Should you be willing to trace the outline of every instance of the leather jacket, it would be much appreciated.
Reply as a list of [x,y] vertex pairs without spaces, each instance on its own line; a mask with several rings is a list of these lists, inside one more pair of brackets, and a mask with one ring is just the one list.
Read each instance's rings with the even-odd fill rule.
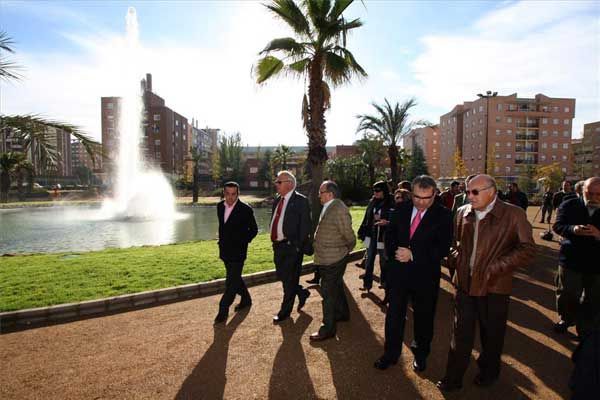
[[459,209],[455,217],[454,228],[454,244],[449,260],[450,266],[456,267],[455,282],[458,288],[471,296],[484,296],[490,293],[510,295],[512,287],[513,270],[527,266],[533,259],[536,253],[536,246],[533,239],[531,226],[524,211],[518,207],[507,203],[497,198],[493,208],[479,223],[479,229],[475,262],[471,273],[469,263],[473,246],[476,217],[475,211],[469,203]]

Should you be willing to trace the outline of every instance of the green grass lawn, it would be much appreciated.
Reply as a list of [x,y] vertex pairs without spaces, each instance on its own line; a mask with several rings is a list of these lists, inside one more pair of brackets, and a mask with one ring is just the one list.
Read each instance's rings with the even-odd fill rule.
[[[89,300],[223,278],[226,274],[223,265],[219,259],[216,240],[171,245],[139,247],[124,249],[110,249],[96,252],[47,254],[6,257],[0,257],[0,311],[9,311]],[[243,273],[249,273],[273,269],[271,242],[268,234],[260,234],[250,245]],[[355,232],[362,220],[365,207],[353,207],[351,210]],[[305,262],[312,259],[305,257]]]

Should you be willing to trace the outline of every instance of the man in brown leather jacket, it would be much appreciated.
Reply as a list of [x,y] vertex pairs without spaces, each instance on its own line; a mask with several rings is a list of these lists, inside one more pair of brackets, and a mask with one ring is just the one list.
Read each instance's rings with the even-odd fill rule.
[[532,228],[523,209],[504,202],[498,198],[496,184],[493,178],[487,175],[478,175],[469,182],[466,193],[470,203],[460,208],[457,213],[454,224],[454,242],[453,251],[450,257],[456,268],[455,318],[445,377],[436,384],[443,391],[459,390],[462,386],[462,380],[468,365],[474,341],[476,322],[480,324],[480,331],[482,350],[478,359],[479,373],[476,377],[474,383],[480,386],[489,386],[497,380],[500,370],[500,359],[503,347],[511,288],[513,271],[528,265],[535,255],[535,246],[532,234]]

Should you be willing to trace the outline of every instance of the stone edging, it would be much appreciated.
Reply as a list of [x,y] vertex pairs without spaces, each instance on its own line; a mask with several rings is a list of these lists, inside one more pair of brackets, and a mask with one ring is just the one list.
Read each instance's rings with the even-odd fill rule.
[[[95,300],[8,312],[0,313],[0,334],[18,330],[23,330],[48,325],[68,322],[118,313],[180,301],[209,296],[223,292],[225,287],[225,278],[207,282],[190,284],[157,290],[117,296]],[[270,270],[244,275],[244,280],[247,286],[254,286],[277,281],[275,270]],[[348,262],[360,259],[364,256],[365,249],[353,251],[349,256]],[[314,262],[303,264],[302,275],[314,272]]]

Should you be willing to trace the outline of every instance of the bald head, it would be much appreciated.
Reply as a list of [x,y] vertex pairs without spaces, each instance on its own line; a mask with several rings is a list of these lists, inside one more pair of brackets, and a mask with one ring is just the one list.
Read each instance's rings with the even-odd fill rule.
[[486,207],[494,201],[497,192],[495,179],[489,175],[481,174],[476,176],[467,183],[467,196],[472,206],[475,210],[483,211]]

